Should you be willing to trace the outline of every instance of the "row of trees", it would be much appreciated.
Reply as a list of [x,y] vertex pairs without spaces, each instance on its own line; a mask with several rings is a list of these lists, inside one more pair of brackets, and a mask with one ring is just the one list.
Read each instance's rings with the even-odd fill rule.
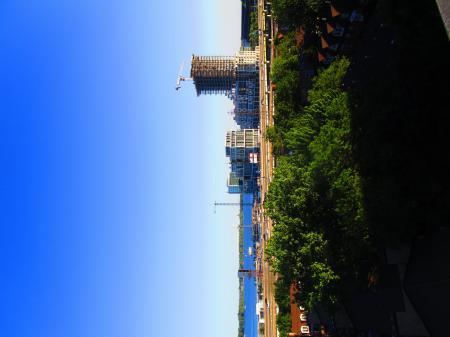
[[272,142],[277,156],[277,166],[268,193],[265,206],[275,225],[272,236],[268,243],[266,253],[274,271],[279,274],[285,285],[296,282],[300,291],[302,305],[309,307],[319,302],[333,307],[341,294],[345,281],[358,275],[359,260],[367,254],[369,235],[364,216],[361,180],[352,157],[350,114],[348,94],[342,89],[343,80],[349,65],[348,59],[342,57],[333,63],[313,80],[313,86],[308,95],[308,105],[302,107],[298,98],[298,62],[291,35],[280,44],[280,55],[273,63],[272,80],[276,83],[275,114],[275,126],[268,130],[267,135]]
[[[287,331],[289,285],[294,281],[299,287],[299,304],[309,308],[319,302],[332,307],[342,298],[354,293],[355,280],[367,282],[367,270],[380,262],[384,248],[413,240],[419,235],[426,235],[449,223],[450,213],[449,180],[450,160],[444,154],[449,153],[449,125],[446,121],[449,109],[447,87],[448,77],[450,46],[434,0],[415,5],[405,0],[395,1],[378,1],[372,24],[377,25],[373,33],[364,33],[352,57],[352,64],[345,58],[338,59],[316,77],[308,96],[308,103],[305,107],[300,100],[300,78],[298,54],[293,33],[285,34],[282,40],[274,42],[279,53],[272,66],[271,77],[276,86],[274,127],[267,129],[266,136],[271,140],[278,164],[267,197],[265,206],[275,225],[266,253],[273,269],[278,273],[275,296],[280,308],[279,323],[281,336]],[[307,23],[306,17],[325,4],[320,1],[273,0],[273,12],[281,24],[293,27]],[[388,22],[384,29],[378,31],[378,22]],[[344,77],[352,89],[344,89]],[[437,58],[430,50],[440,51]]]
[[258,23],[258,15],[256,10],[254,10],[250,12],[249,19],[249,42],[251,47],[254,47],[259,44]]
[[313,18],[315,18],[325,3],[325,0],[272,0],[272,9],[273,13],[277,20],[280,24],[293,27],[301,24],[308,25]]

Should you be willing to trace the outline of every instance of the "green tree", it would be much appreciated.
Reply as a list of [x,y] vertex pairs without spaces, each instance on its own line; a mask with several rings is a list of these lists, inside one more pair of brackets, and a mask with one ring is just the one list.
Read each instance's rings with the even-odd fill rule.
[[272,0],[272,6],[273,12],[275,16],[282,24],[292,26],[297,26],[303,24],[309,25],[313,23],[313,21],[325,3],[325,0]]
[[259,44],[258,25],[258,17],[256,9],[255,11],[251,11],[249,19],[250,19],[249,30],[249,37],[250,47],[254,47]]
[[[350,62],[344,58],[337,60],[327,69],[320,72],[308,94],[309,104],[304,107],[298,106],[292,98],[293,92],[284,95],[277,91],[275,127],[269,131],[270,139],[283,144],[284,155],[278,157],[273,180],[270,184],[265,206],[275,224],[273,232],[266,249],[267,257],[272,267],[282,278],[284,284],[297,283],[302,295],[302,303],[309,307],[319,302],[333,307],[340,295],[338,291],[344,279],[357,275],[359,259],[366,254],[369,239],[368,230],[365,220],[361,180],[352,157],[350,114],[348,94],[342,88],[343,80]],[[284,59],[274,70],[278,83],[283,83],[293,69],[292,64]]]
[[268,127],[266,130],[266,139],[268,139],[272,144],[272,150],[274,155],[278,156],[284,154],[284,149],[283,138],[280,131],[276,126],[271,126],[273,127]]

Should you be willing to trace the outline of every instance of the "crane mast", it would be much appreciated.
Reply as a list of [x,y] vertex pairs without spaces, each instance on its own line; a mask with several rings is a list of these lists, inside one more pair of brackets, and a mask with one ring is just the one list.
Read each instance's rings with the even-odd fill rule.
[[184,65],[184,61],[183,61],[179,68],[178,75],[176,83],[175,90],[177,90],[178,91],[181,87],[181,82],[186,81],[190,81],[194,80],[192,78],[183,76],[182,71],[183,73]]

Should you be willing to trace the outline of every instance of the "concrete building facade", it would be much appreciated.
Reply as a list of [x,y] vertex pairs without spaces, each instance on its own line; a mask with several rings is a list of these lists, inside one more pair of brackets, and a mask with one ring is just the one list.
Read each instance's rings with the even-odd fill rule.
[[230,161],[231,174],[228,183],[228,189],[230,193],[236,193],[234,191],[249,193],[255,191],[257,187],[257,179],[259,175],[259,148],[260,144],[259,137],[259,129],[243,129],[245,130],[228,131],[226,137],[226,145],[225,143],[226,155]]

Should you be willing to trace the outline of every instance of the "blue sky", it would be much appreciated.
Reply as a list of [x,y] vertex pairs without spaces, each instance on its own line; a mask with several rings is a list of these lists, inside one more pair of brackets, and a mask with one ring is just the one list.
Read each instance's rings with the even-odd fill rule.
[[174,336],[231,336],[237,333],[237,208],[219,208],[214,215],[212,202],[238,200],[226,193],[225,179],[228,170],[224,153],[225,131],[234,126],[228,112],[232,104],[223,97],[196,97],[192,84],[187,82],[179,92],[173,90],[181,61],[188,62],[192,54],[234,54],[240,43],[240,1],[172,1],[170,5],[142,0],[113,1],[87,0],[56,0],[22,1],[5,0],[0,2],[0,227],[0,336],[17,337],[57,337]]

